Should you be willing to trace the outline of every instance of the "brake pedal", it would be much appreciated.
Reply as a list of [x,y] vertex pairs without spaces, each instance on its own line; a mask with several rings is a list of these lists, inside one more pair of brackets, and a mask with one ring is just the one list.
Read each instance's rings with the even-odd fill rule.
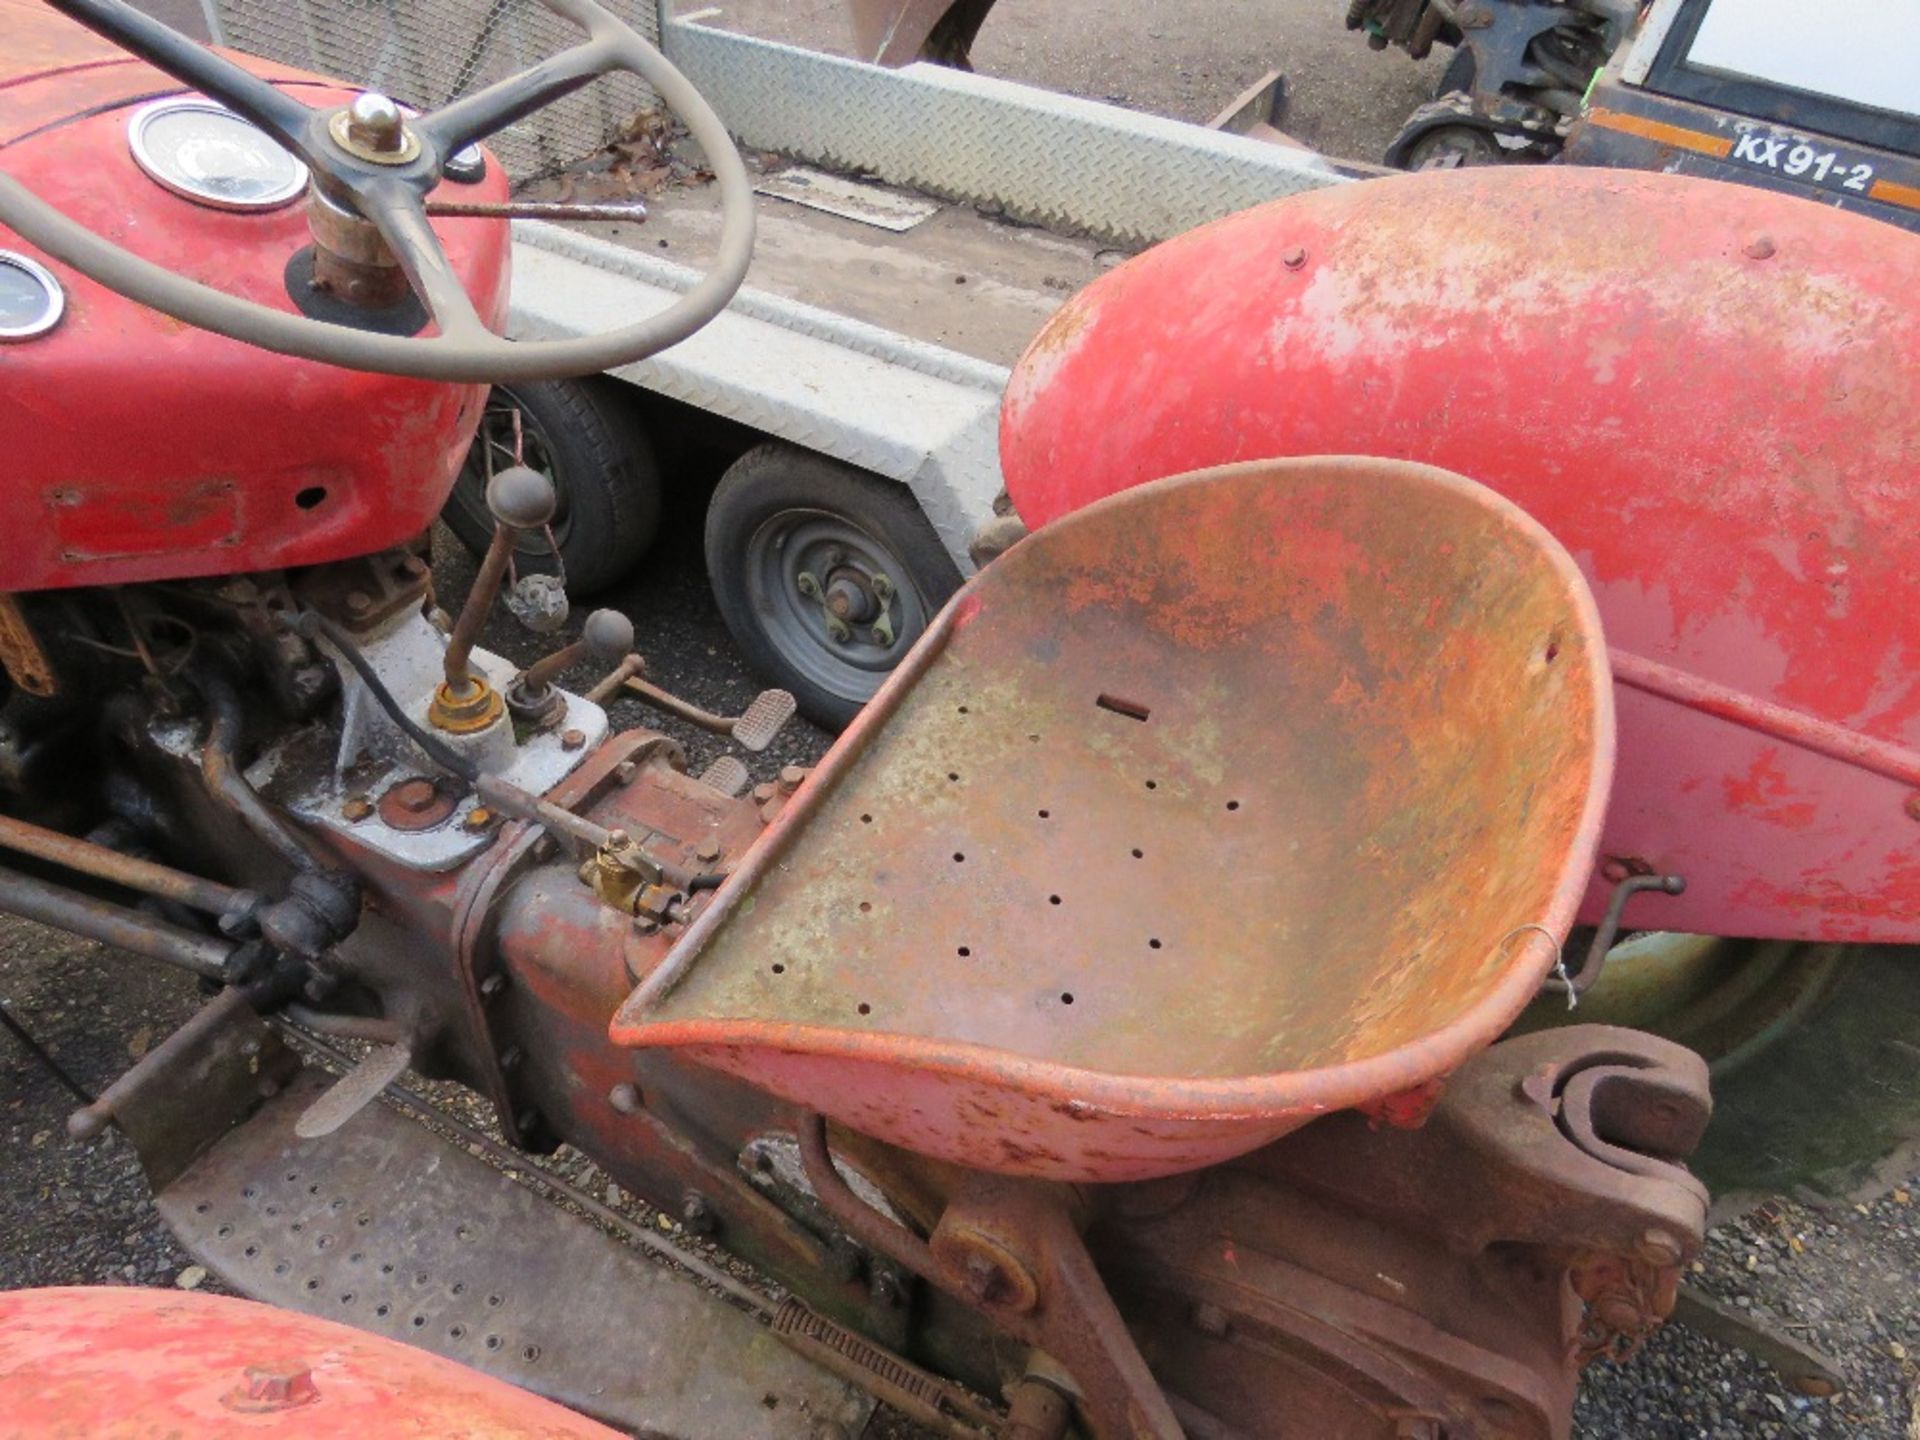
[[757,753],[766,749],[797,711],[797,699],[785,689],[770,689],[759,693],[733,725],[732,738],[746,750]]
[[302,1111],[293,1128],[296,1136],[304,1140],[318,1139],[332,1134],[375,1100],[387,1086],[402,1076],[410,1066],[412,1054],[409,1046],[397,1044],[375,1046],[349,1071]]
[[745,793],[751,784],[751,776],[743,762],[733,755],[723,755],[712,762],[698,777],[699,782],[730,798],[736,798]]

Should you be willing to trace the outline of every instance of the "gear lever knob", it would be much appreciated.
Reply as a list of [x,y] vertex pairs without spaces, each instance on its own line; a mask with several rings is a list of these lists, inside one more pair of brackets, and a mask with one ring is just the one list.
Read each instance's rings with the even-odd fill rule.
[[557,493],[549,476],[524,465],[515,465],[497,472],[487,484],[486,502],[491,513],[499,523],[516,530],[538,529],[549,524],[557,510]]
[[627,616],[611,609],[599,609],[587,616],[580,639],[534,663],[517,678],[513,689],[523,705],[544,705],[553,678],[571,666],[589,660],[597,664],[613,664],[625,658],[632,648],[635,628]]
[[628,616],[618,611],[604,608],[593,611],[585,620],[581,640],[585,657],[601,664],[613,664],[625,658],[633,649],[635,637],[634,625]]

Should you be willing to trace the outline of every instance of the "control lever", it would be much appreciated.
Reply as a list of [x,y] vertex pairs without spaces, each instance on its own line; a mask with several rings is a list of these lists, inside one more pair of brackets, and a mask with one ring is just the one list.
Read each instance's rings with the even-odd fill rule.
[[579,639],[534,663],[513,680],[508,689],[507,705],[517,720],[543,728],[557,722],[565,713],[565,697],[552,683],[556,676],[573,665],[588,661],[603,665],[612,663],[631,651],[634,640],[634,626],[629,618],[616,610],[600,609],[588,615]]
[[644,680],[645,660],[638,655],[630,655],[587,694],[589,699],[602,704],[622,690],[640,701],[710,732],[729,738],[751,752],[763,752],[797,711],[795,696],[783,689],[761,691],[740,716],[722,716],[700,708]]
[[557,495],[550,478],[522,464],[498,471],[488,482],[485,499],[496,522],[495,532],[449,640],[444,659],[444,678],[429,708],[429,721],[435,728],[465,734],[486,727],[503,713],[502,699],[469,663],[478,635],[496,600],[520,533],[547,527],[557,508]]

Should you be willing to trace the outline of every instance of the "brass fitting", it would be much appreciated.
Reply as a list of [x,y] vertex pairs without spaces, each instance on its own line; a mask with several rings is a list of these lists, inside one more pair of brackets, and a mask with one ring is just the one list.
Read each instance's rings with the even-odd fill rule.
[[506,710],[501,696],[479,674],[470,672],[463,687],[456,688],[452,682],[443,682],[438,686],[428,711],[428,722],[436,729],[456,734],[471,734],[485,729],[503,716]]
[[581,866],[580,877],[604,903],[627,914],[638,914],[644,894],[661,883],[663,876],[659,865],[648,857],[626,832],[617,830],[610,834],[606,844]]

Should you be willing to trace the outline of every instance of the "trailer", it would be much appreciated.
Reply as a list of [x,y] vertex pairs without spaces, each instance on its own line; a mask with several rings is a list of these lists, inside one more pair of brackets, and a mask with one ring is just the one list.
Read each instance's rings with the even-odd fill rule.
[[[712,103],[753,159],[760,193],[757,254],[748,287],[720,320],[686,342],[594,385],[540,384],[496,389],[468,474],[445,517],[465,542],[483,547],[490,527],[481,498],[487,466],[517,450],[553,475],[564,496],[554,531],[571,589],[588,594],[630,570],[654,535],[661,482],[648,429],[659,417],[629,386],[739,427],[745,443],[713,495],[705,546],[716,602],[743,651],[768,683],[792,690],[810,718],[837,729],[872,693],[1006,526],[996,441],[1000,400],[1012,364],[1060,303],[1123,258],[1177,233],[1268,199],[1343,182],[1362,172],[1311,152],[924,62],[889,68],[731,33],[662,1],[630,0],[614,8],[649,34]],[[717,197],[687,156],[649,127],[649,95],[630,79],[599,82],[498,138],[493,151],[524,193],[562,199],[616,192],[635,152],[666,162],[667,183],[646,187],[644,223],[515,222],[512,334],[523,339],[577,336],[663,308],[691,284],[717,230]],[[215,41],[379,88],[416,107],[439,103],[552,46],[554,18],[526,0],[448,0],[372,6],[340,0],[202,0]],[[536,536],[523,559],[537,566],[545,543]]]

